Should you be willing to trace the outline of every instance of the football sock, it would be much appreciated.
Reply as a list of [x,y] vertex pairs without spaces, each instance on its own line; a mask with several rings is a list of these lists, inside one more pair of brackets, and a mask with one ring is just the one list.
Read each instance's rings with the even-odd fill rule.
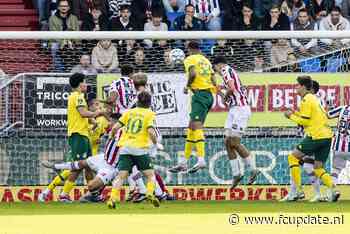
[[110,198],[110,200],[114,201],[118,201],[118,200],[120,196],[120,190],[116,188],[112,188]]
[[332,178],[325,170],[326,169],[320,168],[316,169],[314,169],[314,173],[316,176],[317,177],[322,181],[325,186],[329,188],[333,188],[334,186],[334,184]]
[[153,193],[155,189],[155,181],[154,183],[155,179],[153,177],[152,180],[148,180],[147,183],[146,188],[147,186],[147,195],[153,195]]
[[185,146],[184,153],[185,158],[188,160],[190,157],[192,153],[192,149],[194,145],[194,141],[193,130],[191,129],[187,129],[187,134]]
[[69,194],[75,185],[75,182],[74,182],[67,180],[66,181],[63,187],[62,194],[69,195]]
[[314,171],[313,173],[314,168],[313,164],[304,162],[306,163],[303,164],[303,168],[309,177],[310,179],[310,183],[312,184],[314,191],[315,195],[320,196],[320,180],[316,177],[314,175]]
[[59,185],[63,183],[63,181],[67,179],[70,174],[70,171],[69,170],[65,170],[61,172],[59,176],[57,175],[49,185],[48,185],[47,189],[50,189],[48,190],[52,191]]
[[55,164],[54,167],[59,170],[78,170],[80,169],[79,164],[79,162],[77,161],[75,162],[68,162]]
[[159,182],[155,182],[155,188],[154,192],[156,196],[160,196],[164,193],[163,192],[159,184],[157,183]]
[[293,180],[295,184],[297,192],[302,190],[301,181],[301,171],[299,161],[294,155],[290,154],[289,156],[288,154],[288,161],[290,169],[290,173]]
[[133,178],[133,175],[129,175],[131,176],[128,176],[127,180],[128,180],[129,187],[129,191],[134,191],[136,188],[136,182]]
[[205,155],[205,142],[204,131],[202,129],[198,129],[193,131],[193,135],[195,143],[197,154],[198,157],[204,157]]
[[156,180],[163,192],[169,193],[168,192],[168,191],[164,182],[161,176],[156,172],[155,171],[155,176]]
[[234,176],[239,176],[240,174],[240,170],[239,161],[236,157],[236,159],[233,159],[229,160],[231,167],[233,177]]

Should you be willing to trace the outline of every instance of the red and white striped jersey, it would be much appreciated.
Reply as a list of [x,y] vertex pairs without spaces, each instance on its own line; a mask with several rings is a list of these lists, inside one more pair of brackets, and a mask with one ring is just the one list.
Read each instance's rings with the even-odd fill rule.
[[121,137],[122,133],[122,129],[119,129],[116,134],[114,138],[108,140],[105,147],[104,154],[105,161],[110,165],[116,168],[118,160],[119,156],[119,151],[118,142]]
[[334,118],[338,117],[337,129],[336,130],[333,138],[332,149],[333,151],[344,152],[350,152],[350,107],[349,105],[347,106],[341,106],[334,108],[329,111],[328,112],[328,117],[330,118]]
[[118,113],[122,114],[123,113],[127,110],[131,108],[134,98],[135,100],[136,94],[136,88],[135,88],[133,80],[127,77],[121,77],[120,79],[116,80],[114,80],[110,86],[109,92],[116,92],[117,94],[117,98],[114,107],[114,113]]
[[238,75],[234,69],[228,65],[227,65],[223,67],[221,71],[221,75],[223,78],[225,89],[227,89],[227,91],[232,90],[232,94],[228,103],[231,106],[244,106],[248,105],[248,101],[247,96],[246,89],[242,84]]

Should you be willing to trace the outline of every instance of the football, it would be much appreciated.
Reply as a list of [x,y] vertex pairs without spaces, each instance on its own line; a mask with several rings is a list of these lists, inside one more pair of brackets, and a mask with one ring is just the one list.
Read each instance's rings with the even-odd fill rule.
[[182,63],[185,58],[185,54],[184,51],[178,48],[171,50],[169,54],[170,60],[172,64],[178,64]]

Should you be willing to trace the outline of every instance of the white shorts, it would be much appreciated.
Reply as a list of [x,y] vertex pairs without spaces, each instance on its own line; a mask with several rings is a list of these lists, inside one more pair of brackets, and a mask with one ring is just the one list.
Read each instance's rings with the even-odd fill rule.
[[104,154],[97,154],[99,155],[89,157],[86,161],[87,161],[88,166],[94,171],[97,173],[96,176],[101,179],[104,184],[105,185],[106,185],[114,179],[118,172],[117,169],[108,164],[107,163],[104,158]]
[[251,111],[250,106],[234,106],[230,108],[226,121],[225,126],[225,136],[230,137],[235,136],[240,137],[243,135],[248,124],[249,119],[251,115]]

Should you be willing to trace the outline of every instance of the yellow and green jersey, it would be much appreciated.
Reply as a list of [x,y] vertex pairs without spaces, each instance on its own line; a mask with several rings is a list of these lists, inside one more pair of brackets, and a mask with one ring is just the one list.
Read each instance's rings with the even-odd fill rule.
[[325,110],[316,96],[312,94],[306,94],[303,98],[300,105],[300,111],[295,113],[291,115],[290,119],[296,123],[303,126],[305,134],[310,137],[314,140],[320,139],[331,138],[333,135],[332,131],[328,124],[328,119],[327,114]]
[[212,64],[210,62],[206,57],[201,54],[195,54],[197,55],[192,55],[187,57],[184,61],[185,71],[188,78],[189,73],[189,69],[193,66],[196,74],[196,76],[193,82],[190,87],[192,89],[196,89],[201,90],[210,89],[214,94],[216,91],[216,87],[213,85],[211,77],[214,72],[212,68]]
[[108,120],[103,116],[101,116],[96,118],[97,126],[94,130],[93,128],[94,126],[90,124],[89,129],[89,139],[92,151],[92,155],[97,155],[100,143],[100,139],[103,134],[105,133],[107,128],[108,128],[109,124]]
[[125,127],[125,129],[117,146],[123,147],[127,147],[136,148],[140,149],[149,148],[151,144],[151,140],[148,133],[148,128],[154,127],[155,119],[155,113],[149,109],[137,107],[129,110],[124,113],[118,121]]
[[83,118],[80,114],[78,110],[78,108],[83,107],[87,108],[87,104],[84,97],[83,93],[76,91],[74,91],[69,95],[68,100],[67,114],[68,130],[68,136],[70,136],[74,133],[77,133],[84,136],[88,137],[89,135],[89,127],[88,118]]

